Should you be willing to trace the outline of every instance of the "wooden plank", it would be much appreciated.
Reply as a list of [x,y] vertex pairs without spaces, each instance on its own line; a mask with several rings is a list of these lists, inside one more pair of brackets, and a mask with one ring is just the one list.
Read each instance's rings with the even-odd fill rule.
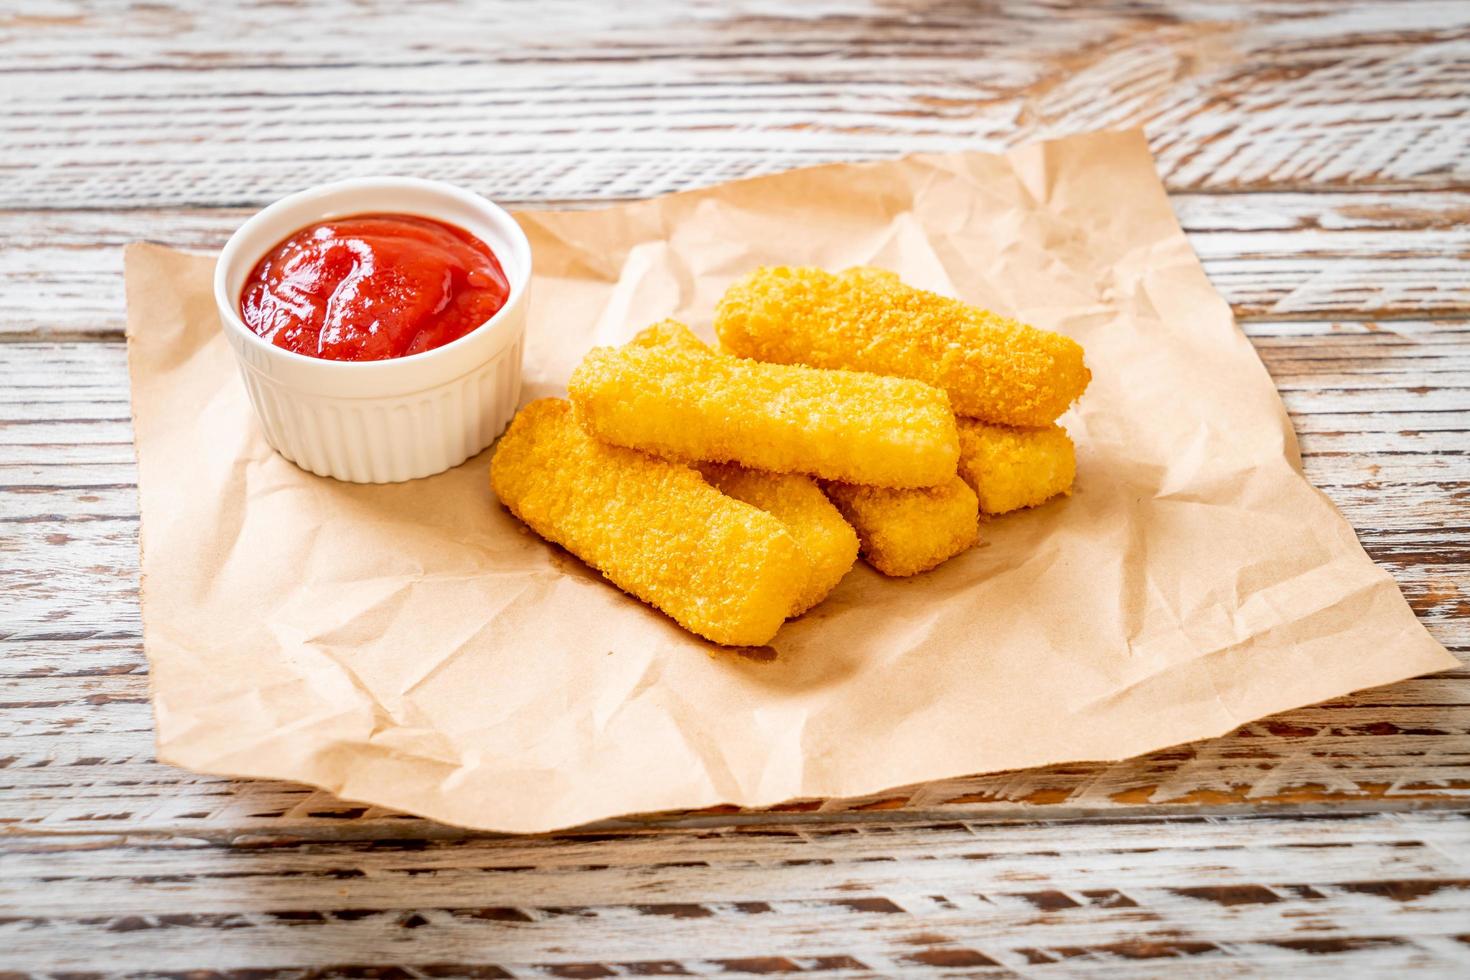
[[[1470,276],[1463,257],[1470,252],[1470,191],[1407,194],[1385,193],[1180,194],[1173,198],[1175,209],[1210,278],[1242,319],[1283,319],[1296,317],[1419,318],[1470,315]],[[143,210],[122,211],[0,211],[0,289],[9,301],[6,315],[0,319],[0,336],[120,337],[124,322],[121,247],[129,241],[150,240],[185,249],[215,251],[251,212],[247,209]]]
[[1470,400],[1470,280],[1464,271],[1470,211],[1470,10],[1454,3],[1340,4],[1327,0],[1168,4],[896,5],[862,1],[581,5],[319,3],[89,5],[67,0],[22,0],[0,15],[0,185],[0,447],[0,949],[0,976],[148,969],[150,976],[313,976],[914,975],[1310,976],[1470,971],[1470,668],[1408,682],[1257,721],[1228,736],[1110,765],[1074,765],[937,782],[856,800],[800,802],[765,813],[716,810],[611,821],[589,832],[515,838],[473,836],[289,783],[203,777],[156,764],[136,604],[136,491],[120,345],[13,342],[74,337],[116,341],[122,321],[119,244],[138,236],[213,249],[253,205],[325,177],[386,170],[444,177],[525,206],[585,206],[821,161],[1002,145],[1103,126],[1145,124],[1190,239],[1250,332],[1294,416],[1309,477],[1336,500],[1438,638],[1470,657]]
[[387,171],[458,180],[502,199],[611,199],[646,196],[818,162],[966,148],[991,150],[1065,133],[1144,124],[1171,189],[1464,186],[1470,168],[1470,115],[1466,111],[1470,8],[1445,1],[1343,6],[1328,0],[1247,3],[1227,13],[1205,0],[1144,9],[1132,4],[943,6],[917,13],[861,0],[804,5],[640,4],[635,12],[561,5],[544,16],[507,4],[480,4],[472,11],[440,4],[365,9],[345,0],[293,11],[291,30],[272,29],[274,6],[264,2],[208,10],[187,2],[104,9],[27,0],[0,39],[9,97],[0,106],[8,150],[0,166],[11,208],[134,207],[257,204],[327,179]]
[[1255,194],[1175,195],[1172,204],[1211,281],[1243,319],[1285,319],[1297,317],[1352,315],[1355,319],[1417,317],[1432,309],[1435,315],[1470,313],[1470,276],[1463,261],[1470,247],[1470,193],[1418,194]]
[[[303,787],[277,782],[235,782],[181,772],[152,762],[151,723],[136,604],[136,495],[123,349],[118,343],[0,343],[0,533],[13,560],[0,567],[8,610],[0,643],[0,713],[9,734],[0,753],[0,824],[32,830],[171,830],[209,838],[253,831],[334,837],[443,833],[434,825],[348,804]],[[1470,329],[1462,322],[1331,323],[1316,321],[1269,321],[1246,325],[1294,415],[1308,476],[1339,504],[1373,556],[1391,570],[1430,631],[1453,649],[1470,656],[1470,560],[1463,517],[1470,498],[1470,393],[1452,382],[1470,367]],[[944,781],[861,799],[794,804],[784,820],[925,813],[954,816],[1166,811],[1186,807],[1231,814],[1266,807],[1309,810],[1329,802],[1360,808],[1464,805],[1470,791],[1470,669],[1354,695],[1254,723],[1229,736],[1114,764],[1075,765]],[[758,814],[660,815],[653,822],[767,820]]]
[[1309,819],[1153,820],[1102,823],[834,822],[817,828],[787,825],[427,841],[307,842],[263,838],[216,845],[186,838],[118,835],[12,836],[2,839],[0,928],[8,969],[21,971],[108,970],[119,964],[146,964],[153,976],[181,976],[187,971],[326,969],[394,963],[428,976],[758,975],[800,971],[835,976],[1040,974],[1153,976],[1322,975],[1328,970],[1367,974],[1414,966],[1449,976],[1470,966],[1464,927],[1470,912],[1470,812]]

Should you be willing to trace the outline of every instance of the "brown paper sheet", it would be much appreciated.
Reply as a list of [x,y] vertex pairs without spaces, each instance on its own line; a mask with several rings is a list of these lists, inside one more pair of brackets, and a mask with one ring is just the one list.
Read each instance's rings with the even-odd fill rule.
[[211,259],[140,244],[127,251],[130,360],[143,518],[143,612],[161,760],[210,773],[290,779],[466,827],[534,832],[632,812],[863,794],[923,780],[1066,761],[1115,759],[1220,733],[1267,714],[1457,664],[1420,626],[1390,577],[1367,558],[1346,521],[1301,477],[1294,434],[1270,378],[1186,244],[1138,132],[1088,135],[999,155],[960,154],[808,169],[597,211],[522,214],[536,258],[525,399],[557,392],[589,345],[619,343],[650,322],[673,315],[709,337],[713,306],[727,284],[758,264],[879,265],[935,289],[1079,338],[1095,381],[1064,421],[1079,445],[1078,491],[1069,499],[988,523],[976,550],[914,580],[886,580],[860,564],[818,609],[783,628],[769,650],[732,652],[701,642],[522,528],[489,494],[487,452],[446,475],[396,486],[352,486],[308,475],[272,453],[258,431],[218,325],[210,293]]

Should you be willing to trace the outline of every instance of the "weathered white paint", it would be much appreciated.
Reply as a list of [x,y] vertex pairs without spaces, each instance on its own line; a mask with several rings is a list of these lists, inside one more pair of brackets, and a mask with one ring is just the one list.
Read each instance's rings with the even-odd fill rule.
[[754,827],[430,842],[422,844],[241,842],[233,847],[171,838],[80,835],[22,841],[7,856],[7,875],[18,888],[0,904],[0,934],[11,969],[53,970],[145,962],[154,971],[381,963],[493,964],[515,976],[539,976],[573,964],[604,964],[604,975],[639,972],[633,964],[661,961],[689,974],[782,972],[826,958],[833,975],[886,975],[922,967],[1000,967],[1026,975],[1084,970],[1151,976],[1187,965],[1192,975],[1230,961],[1293,976],[1330,962],[1360,970],[1416,964],[1449,974],[1470,964],[1470,947],[1452,938],[1470,913],[1470,837],[1465,814],[1423,814],[1304,820],[980,824],[959,822]]
[[127,408],[120,245],[138,237],[211,250],[260,202],[325,177],[386,170],[455,179],[522,207],[582,207],[820,161],[1003,145],[1104,126],[1145,125],[1182,224],[1276,380],[1299,433],[1307,475],[1338,504],[1436,637],[1470,657],[1470,166],[1470,11],[1460,3],[1214,2],[993,5],[842,0],[535,5],[369,2],[103,5],[27,0],[0,13],[0,763],[0,974],[265,969],[264,976],[359,975],[369,966],[406,965],[401,976],[824,975],[1220,976],[1465,975],[1470,958],[1470,667],[1257,721],[1228,736],[1114,764],[1074,765],[937,782],[856,800],[803,801],[768,812],[658,814],[547,837],[481,838],[278,781],[227,781],[156,764],[137,609],[135,473]]
[[183,2],[97,10],[89,4],[44,3],[30,19],[21,11],[5,51],[8,97],[0,108],[9,143],[0,170],[11,207],[257,204],[323,179],[388,171],[457,180],[504,199],[639,197],[822,161],[963,148],[992,149],[1067,132],[1145,124],[1171,188],[1442,186],[1466,180],[1470,132],[1462,122],[1470,17],[1463,3],[1378,4],[1347,14],[1333,0],[1226,7],[1204,1],[1141,9],[1127,4],[1006,6],[852,3],[805,5],[640,4],[636,13],[565,6],[543,15],[491,4],[476,12],[441,3],[395,7],[336,2],[282,10],[267,3],[201,8]]
[[[1242,319],[1320,317],[1424,318],[1470,310],[1470,270],[1462,256],[1470,253],[1470,191],[1403,194],[1393,192],[1230,194],[1177,194],[1172,199],[1181,222],[1212,280]],[[216,250],[252,211],[232,208],[215,210],[39,211],[0,212],[0,286],[9,301],[0,323],[0,335],[70,337],[120,337],[124,321],[121,251],[127,242],[145,239],[192,250]]]

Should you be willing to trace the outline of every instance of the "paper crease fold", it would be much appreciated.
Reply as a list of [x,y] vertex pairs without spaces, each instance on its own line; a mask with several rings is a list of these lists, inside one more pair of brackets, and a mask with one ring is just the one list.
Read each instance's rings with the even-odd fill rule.
[[1137,131],[1076,137],[998,155],[956,154],[800,170],[598,211],[521,215],[537,262],[527,339],[526,398],[556,392],[591,343],[620,341],[657,318],[679,317],[707,337],[715,304],[730,282],[756,264],[883,265],[913,281],[1078,338],[1095,380],[1064,422],[1078,443],[1079,481],[1072,497],[984,524],[980,546],[924,576],[896,581],[856,568],[821,606],[785,626],[769,649],[726,651],[698,640],[523,528],[490,495],[487,453],[441,476],[399,485],[359,488],[303,474],[264,445],[213,315],[210,258],[133,245],[126,254],[129,356],[142,509],[144,646],[150,660],[160,759],[208,772],[301,780],[357,800],[485,830],[541,831],[631,812],[870,793],[943,777],[1069,761],[1113,759],[1214,735],[1266,714],[1457,664],[1420,626],[1389,576],[1371,563],[1334,507],[1302,479],[1295,436],[1271,380],[1187,245]]

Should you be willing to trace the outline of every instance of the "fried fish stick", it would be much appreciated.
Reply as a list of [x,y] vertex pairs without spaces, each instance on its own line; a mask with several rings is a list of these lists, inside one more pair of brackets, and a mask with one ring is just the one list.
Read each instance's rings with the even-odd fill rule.
[[958,419],[961,453],[959,474],[977,494],[981,511],[994,515],[1038,505],[1058,495],[1070,492],[1076,471],[1075,448],[1066,431],[1058,425],[1035,429],[1022,429],[993,425],[971,419]]
[[[760,363],[711,351],[695,339],[693,345],[665,341],[591,350],[573,374],[568,385],[578,419],[597,439],[683,461],[733,462],[765,471],[802,473],[833,480],[887,487],[938,486],[955,475],[958,459],[958,434],[945,392],[918,381],[859,373]],[[657,328],[666,332],[688,331],[682,325],[666,323]]]
[[668,346],[686,350],[713,353],[714,349],[695,335],[689,327],[676,320],[666,319],[643,329],[625,346],[632,347],[653,347]]
[[975,493],[957,476],[943,486],[913,490],[898,490],[834,483],[823,485],[828,496],[857,531],[864,558],[881,573],[891,576],[908,576],[926,571],[973,546],[978,536],[978,503]]
[[721,493],[690,467],[596,441],[574,421],[568,401],[544,398],[521,409],[500,441],[491,465],[491,483],[499,499],[538,534],[568,549],[621,588],[665,612],[686,629],[726,646],[767,644],[808,587],[813,572],[796,541],[775,516]]
[[835,275],[817,268],[761,268],[728,289],[717,309],[715,327],[724,350],[736,355],[774,363],[849,369],[917,379],[948,391],[955,414],[1016,426],[1044,426],[1054,421],[1085,389],[1090,379],[1081,346],[1066,336],[1038,329],[944,296],[905,285],[893,273],[860,266]]
[[[819,603],[837,584],[856,561],[859,545],[855,532],[812,479],[804,475],[776,473],[749,469],[730,463],[705,463],[698,467],[708,481],[724,493],[764,510],[782,521],[812,565],[812,579],[790,616],[798,616]],[[710,348],[681,323],[665,321],[643,330],[630,342],[630,346],[651,347],[665,345],[708,352]]]
[[797,616],[815,606],[833,589],[854,563],[858,555],[859,543],[855,532],[811,478],[795,474],[779,474],[750,470],[731,464],[702,464],[699,469],[711,484],[727,495],[761,509],[780,520],[795,540],[810,564],[812,571],[810,581],[789,615]]
[[[730,463],[704,463],[698,468],[709,482],[725,493],[768,512],[779,519],[796,540],[814,570],[808,588],[791,613],[793,617],[802,614],[824,599],[856,561],[859,547],[857,535],[813,480],[807,476],[752,470]],[[669,345],[689,350],[710,351],[709,347],[681,323],[665,321],[642,330],[629,345],[648,347]]]

